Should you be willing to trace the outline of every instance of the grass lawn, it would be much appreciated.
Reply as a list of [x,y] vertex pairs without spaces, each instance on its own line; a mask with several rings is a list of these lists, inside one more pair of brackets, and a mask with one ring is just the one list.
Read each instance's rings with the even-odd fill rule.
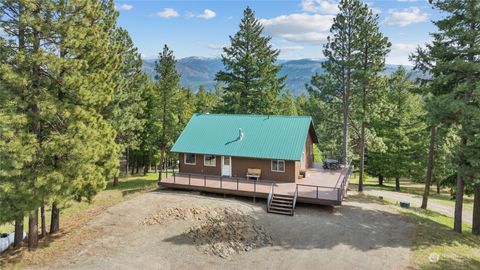
[[411,266],[415,269],[437,270],[444,269],[453,269],[457,270],[468,269],[480,269],[480,236],[475,236],[471,234],[471,227],[467,224],[463,223],[463,233],[460,234],[453,231],[453,218],[448,217],[435,212],[414,207],[408,209],[400,208],[396,201],[387,199],[381,200],[373,196],[364,195],[359,196],[365,196],[380,203],[388,204],[398,210],[410,220],[416,227],[412,240],[412,251]]
[[[82,236],[77,229],[99,214],[107,208],[130,198],[136,194],[157,188],[158,173],[150,173],[145,176],[141,175],[137,175],[126,178],[120,178],[119,187],[113,188],[112,183],[108,181],[106,189],[98,194],[91,203],[85,201],[81,202],[72,201],[68,203],[67,207],[61,210],[60,221],[60,232],[54,236],[49,236],[39,241],[39,248],[33,252],[29,252],[25,247],[15,251],[12,250],[1,255],[0,258],[0,269],[18,269],[26,266],[39,265],[52,260],[70,248],[72,244],[77,243],[81,240]],[[0,225],[0,233],[4,232],[9,233],[15,230],[12,223]],[[46,209],[46,223],[48,232],[50,221],[50,209]],[[28,231],[27,219],[24,228]],[[164,174],[163,177],[168,176]]]
[[[380,190],[391,191],[395,192],[395,183],[394,178],[388,181],[384,179],[384,185],[379,187],[378,183],[378,179],[375,177],[366,176],[364,184],[365,188]],[[424,184],[410,181],[402,179],[400,185],[401,189],[400,193],[406,193],[415,195],[419,196],[423,196],[424,188]],[[439,195],[436,192],[436,187],[432,185],[429,198],[434,200],[439,203],[446,205],[453,206],[455,205],[455,201],[451,199],[450,192],[448,189],[442,189]],[[464,195],[464,209],[473,210],[473,196],[469,196]],[[354,173],[350,179],[350,184],[358,184],[358,173]]]

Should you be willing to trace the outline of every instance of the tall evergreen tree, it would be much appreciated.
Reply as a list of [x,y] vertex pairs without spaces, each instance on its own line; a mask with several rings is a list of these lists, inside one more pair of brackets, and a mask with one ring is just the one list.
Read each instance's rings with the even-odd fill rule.
[[[175,109],[177,105],[179,89],[180,76],[176,68],[176,61],[172,51],[165,45],[162,52],[159,54],[159,58],[155,63],[156,76],[155,74],[156,83],[154,89],[154,96],[158,99],[158,103],[156,105],[159,109],[157,115],[159,122],[158,127],[160,135],[156,141],[161,153],[160,160],[160,165],[164,164],[166,152],[173,142],[177,133],[178,123],[178,116]],[[159,179],[161,179],[161,171],[159,174]]]
[[373,124],[377,134],[382,140],[383,147],[378,147],[379,151],[370,151],[366,154],[372,162],[366,165],[375,167],[366,169],[380,177],[395,178],[396,190],[400,191],[400,179],[404,177],[411,178],[419,178],[418,172],[422,171],[421,169],[424,163],[425,135],[426,126],[423,118],[425,113],[421,97],[412,93],[415,86],[409,78],[404,68],[399,68],[389,79],[385,103],[380,112],[381,117],[376,118]]
[[[341,107],[343,118],[342,122],[343,128],[343,134],[341,152],[342,162],[346,163],[348,154],[349,140],[349,115],[351,108],[350,101],[352,89],[352,79],[353,73],[358,65],[358,60],[356,57],[356,50],[359,45],[359,38],[360,28],[364,7],[359,0],[341,0],[339,3],[339,12],[336,16],[330,29],[330,35],[328,38],[323,52],[327,60],[322,64],[327,74],[331,87],[323,89],[331,92],[331,95],[341,98]],[[311,79],[312,81],[319,80],[318,75]]]
[[[112,54],[109,47],[111,30],[115,27],[115,21],[118,14],[115,10],[113,1],[59,1],[39,0],[37,1],[4,1],[0,7],[0,16],[5,19],[1,26],[9,42],[7,48],[9,57],[2,62],[1,78],[6,88],[15,97],[16,113],[25,115],[27,129],[23,131],[34,138],[34,155],[28,165],[23,167],[23,174],[30,189],[20,203],[28,205],[29,223],[29,246],[33,248],[38,244],[38,208],[50,202],[62,202],[73,196],[90,198],[105,186],[105,180],[115,174],[117,154],[114,133],[100,113],[112,98],[113,90],[112,78],[118,64],[118,56]],[[53,215],[56,211],[52,211],[53,224],[59,221]]]
[[372,107],[378,104],[378,96],[377,92],[385,89],[379,74],[385,69],[385,59],[391,45],[387,38],[381,32],[379,28],[379,16],[374,14],[365,3],[360,10],[359,27],[359,32],[358,53],[357,55],[359,63],[358,69],[354,71],[354,77],[358,84],[357,96],[359,112],[360,131],[359,154],[360,158],[359,173],[359,180],[358,191],[363,191],[365,156],[366,138],[366,128],[372,128],[368,125],[370,121],[369,117],[374,111]]
[[478,137],[480,133],[480,89],[477,78],[480,74],[480,24],[480,3],[475,0],[431,0],[432,5],[446,15],[442,18],[434,22],[438,32],[433,33],[433,42],[424,50],[418,49],[416,58],[418,66],[429,73],[433,78],[431,84],[433,89],[432,93],[440,107],[438,118],[439,122],[457,126],[460,138],[456,153],[456,168],[457,174],[456,184],[454,228],[455,232],[462,232],[462,213],[465,184],[474,186],[475,191],[473,224],[472,229],[473,234],[480,234],[480,180],[479,148]]
[[263,27],[259,21],[255,18],[254,11],[248,7],[244,11],[244,16],[240,23],[239,30],[234,36],[230,36],[230,40],[231,46],[223,49],[222,60],[226,70],[218,72],[216,76],[216,80],[225,84],[223,96],[223,111],[229,113],[262,114],[272,114],[276,113],[276,104],[277,98],[284,86],[285,76],[279,77],[278,73],[282,67],[275,64],[279,54],[279,50],[273,49],[270,43],[271,37],[263,36]]
[[[134,45],[126,30],[117,27],[112,33],[112,51],[120,56],[120,66],[118,67],[113,79],[115,83],[113,98],[107,107],[102,112],[103,116],[109,120],[116,133],[116,141],[125,157],[125,169],[124,174],[128,176],[128,157],[129,149],[138,146],[139,140],[139,135],[143,126],[143,119],[141,119],[145,103],[142,99],[142,92],[145,90],[148,79],[142,70],[142,60],[140,55]],[[118,186],[118,174],[114,179],[113,186]]]

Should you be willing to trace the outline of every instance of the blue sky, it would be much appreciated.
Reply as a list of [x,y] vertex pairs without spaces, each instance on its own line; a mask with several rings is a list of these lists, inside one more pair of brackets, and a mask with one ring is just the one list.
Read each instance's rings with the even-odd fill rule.
[[[122,1],[117,0],[115,5],[120,14],[118,24],[128,30],[136,45],[144,58],[155,58],[165,43],[173,50],[177,58],[192,56],[207,57],[215,57],[221,54],[221,48],[229,44],[229,36],[236,32],[244,9],[247,5],[251,7],[264,26],[266,34],[272,36],[272,44],[281,50],[280,59],[322,58],[322,46],[325,42],[337,4],[337,0],[277,0],[241,1],[237,0],[197,1],[128,0]],[[428,33],[435,30],[431,21],[439,18],[440,14],[431,8],[426,0],[371,0],[366,2],[380,17],[381,29],[392,43],[392,50],[386,62],[390,64],[409,64],[408,55],[415,47],[431,40]]]

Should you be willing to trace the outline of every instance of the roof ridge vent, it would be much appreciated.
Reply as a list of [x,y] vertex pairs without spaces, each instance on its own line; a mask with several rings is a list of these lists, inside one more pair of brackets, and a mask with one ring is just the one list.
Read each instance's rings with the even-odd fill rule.
[[239,141],[242,141],[244,136],[244,134],[241,128],[239,128]]

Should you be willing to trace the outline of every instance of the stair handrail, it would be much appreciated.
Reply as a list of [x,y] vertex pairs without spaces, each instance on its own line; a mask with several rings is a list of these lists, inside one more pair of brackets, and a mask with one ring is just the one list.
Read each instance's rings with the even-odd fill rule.
[[296,203],[298,195],[298,185],[296,185],[296,187],[294,195],[293,204],[292,211],[294,211],[296,206]]
[[272,183],[270,189],[268,197],[267,205],[268,209],[270,208],[273,197],[274,187],[274,183]]

